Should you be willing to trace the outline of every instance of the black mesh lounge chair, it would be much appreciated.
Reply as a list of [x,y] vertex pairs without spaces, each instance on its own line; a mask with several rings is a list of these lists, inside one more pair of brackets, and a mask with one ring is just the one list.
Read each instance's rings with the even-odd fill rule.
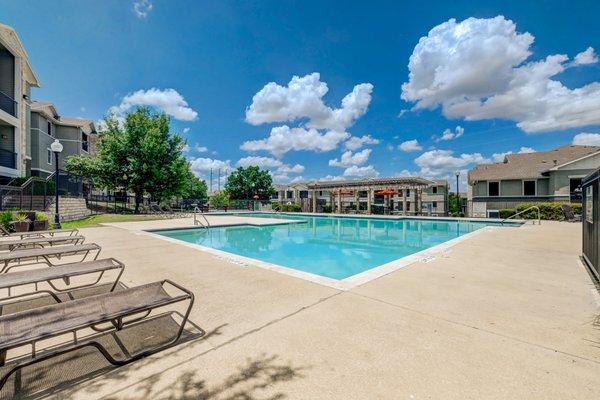
[[0,251],[12,251],[17,249],[32,248],[41,248],[54,246],[56,245],[81,244],[85,241],[85,237],[80,235],[74,235],[70,236],[41,237],[31,237],[20,239],[15,238],[6,240],[0,240]]
[[4,226],[0,225],[0,232],[1,236],[10,237],[19,237],[23,238],[30,237],[42,237],[65,236],[69,236],[76,235],[80,232],[76,228],[64,229],[48,230],[40,231],[18,232],[9,232]]
[[23,266],[28,266],[36,264],[45,264],[50,267],[61,264],[72,263],[73,259],[65,262],[60,262],[63,257],[68,256],[73,256],[78,255],[83,257],[79,261],[85,261],[89,257],[96,261],[101,250],[100,246],[94,243],[88,244],[57,246],[39,249],[26,249],[0,253],[0,265],[4,264],[0,269],[0,274],[8,272],[12,268]]
[[[8,349],[31,347],[30,357],[19,358],[8,361],[11,367],[0,380],[0,391],[12,374],[24,367],[38,363],[50,358],[88,347],[95,347],[112,365],[123,365],[170,347],[178,342],[186,325],[194,300],[193,293],[169,280],[153,283],[131,288],[18,312],[0,317],[0,366],[6,365]],[[119,331],[127,325],[147,319],[154,310],[183,302],[189,302],[181,323],[175,336],[170,340],[153,348],[144,350],[133,354],[125,353],[125,358],[115,358],[94,336],[78,338],[77,333],[83,329],[90,328],[100,332],[112,332]],[[69,333],[73,335],[73,341],[59,347],[48,348],[36,353],[36,344],[41,341]],[[107,328],[100,329],[99,324],[108,325]],[[159,315],[172,314],[163,312]],[[177,294],[169,294],[176,290]]]
[[[57,303],[61,302],[61,298],[56,294],[66,293],[93,286],[99,283],[107,272],[112,271],[117,272],[117,276],[107,291],[112,292],[116,287],[124,270],[124,264],[113,258],[109,258],[79,263],[67,264],[54,267],[0,274],[0,289],[6,289],[8,295],[0,298],[3,302],[7,300],[13,301],[18,298],[22,298],[40,294],[49,294]],[[86,275],[98,275],[94,282],[76,285],[69,285],[70,278],[83,276]],[[14,296],[11,292],[14,288],[34,285],[34,291],[20,293]],[[63,285],[59,288],[55,282],[62,279],[68,286]],[[49,288],[39,289],[39,284],[47,284]]]
[[562,204],[561,207],[566,221],[571,222],[581,222],[582,218],[581,219],[581,215],[577,214],[574,214],[574,213],[570,205],[566,204]]

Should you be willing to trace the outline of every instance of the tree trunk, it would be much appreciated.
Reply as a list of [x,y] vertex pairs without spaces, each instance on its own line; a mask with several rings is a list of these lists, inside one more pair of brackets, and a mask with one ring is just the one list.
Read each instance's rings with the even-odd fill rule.
[[134,212],[135,214],[139,214],[139,207],[143,200],[143,195],[139,193],[136,192],[135,195],[135,208]]

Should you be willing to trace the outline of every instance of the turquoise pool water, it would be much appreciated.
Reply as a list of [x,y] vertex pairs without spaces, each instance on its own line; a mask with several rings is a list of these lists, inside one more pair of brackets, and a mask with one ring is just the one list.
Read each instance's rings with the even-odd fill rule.
[[215,227],[208,229],[185,229],[154,232],[167,237],[267,262],[326,277],[340,280],[442,243],[490,225],[498,225],[493,223],[478,222],[406,219],[402,220],[370,219],[365,218],[297,216],[269,214],[243,214],[247,216],[293,219],[298,219],[299,223],[280,225]]

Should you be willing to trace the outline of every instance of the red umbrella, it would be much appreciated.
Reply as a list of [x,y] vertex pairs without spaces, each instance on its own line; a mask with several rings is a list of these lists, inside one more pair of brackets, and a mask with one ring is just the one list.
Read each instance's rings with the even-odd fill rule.
[[398,192],[392,189],[386,189],[376,192],[377,195],[384,196],[390,196],[398,194]]

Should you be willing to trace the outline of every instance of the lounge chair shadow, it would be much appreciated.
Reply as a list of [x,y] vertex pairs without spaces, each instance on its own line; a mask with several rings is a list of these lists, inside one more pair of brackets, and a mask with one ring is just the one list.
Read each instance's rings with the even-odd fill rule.
[[[118,381],[127,379],[128,375],[123,368],[118,368],[112,365],[94,348],[85,348],[77,351],[71,352],[22,369],[11,377],[0,393],[0,400],[9,399],[37,399],[52,395],[56,395],[77,385],[105,374],[110,375],[110,379]],[[128,326],[118,333],[112,332],[96,336],[95,340],[103,344],[113,356],[122,358],[125,353],[134,353],[158,346],[169,341],[176,334],[182,315],[174,312]],[[208,332],[188,320],[186,327],[176,347],[166,349],[165,353],[174,354],[184,351],[198,339],[206,337],[219,335],[223,326],[218,327]],[[131,364],[127,368],[138,369],[151,362],[156,362],[155,357],[146,357]],[[101,388],[90,385],[90,391],[96,391]],[[0,369],[0,373],[6,373],[5,368],[9,368],[10,364]]]

